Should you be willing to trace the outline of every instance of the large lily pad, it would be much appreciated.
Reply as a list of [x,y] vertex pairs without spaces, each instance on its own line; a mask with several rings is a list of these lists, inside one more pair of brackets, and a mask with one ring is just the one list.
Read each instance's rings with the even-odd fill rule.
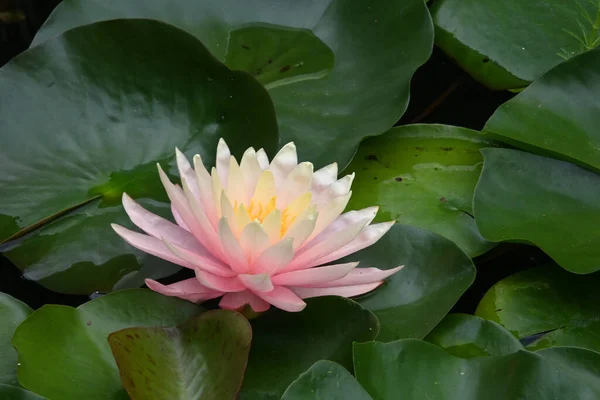
[[567,162],[539,156],[517,150],[488,148],[483,150],[484,158],[484,167],[474,195],[474,212],[477,225],[483,236],[492,241],[525,241],[535,244],[543,250],[565,269],[577,273],[589,273],[600,270],[600,201],[600,175],[594,173]]
[[402,399],[457,400],[554,399],[567,399],[590,400],[597,399],[600,395],[600,353],[578,348],[554,348],[547,356],[522,350],[508,355],[464,359],[453,356],[434,345],[414,339],[406,339],[389,343],[372,342],[354,345],[354,365],[357,379],[375,400]]
[[267,86],[276,108],[282,142],[295,141],[301,158],[320,166],[336,161],[343,167],[349,162],[362,138],[385,132],[400,118],[407,106],[409,95],[409,82],[415,70],[429,58],[432,49],[433,29],[431,18],[423,0],[382,0],[374,2],[353,3],[342,0],[316,0],[308,2],[289,0],[65,0],[58,6],[35,38],[34,45],[74,27],[96,21],[120,18],[150,18],[167,22],[193,34],[203,42],[215,57],[231,68],[247,71]]
[[359,267],[375,267],[387,270],[405,264],[403,269],[390,277],[384,285],[357,300],[361,305],[375,313],[381,325],[381,329],[377,339],[381,341],[390,341],[402,338],[423,338],[441,321],[460,297],[474,281],[476,271],[471,260],[452,242],[436,234],[413,227],[396,224],[383,238],[373,245],[345,259],[347,261],[360,261]]
[[312,366],[298,377],[287,389],[281,399],[282,400],[372,400],[368,394],[350,373],[340,365],[334,362],[325,360],[321,360]]
[[[84,294],[120,287],[141,286],[144,277],[162,277],[177,271],[172,265],[142,254],[121,240],[110,228],[110,223],[130,224],[120,204],[121,193],[125,191],[159,214],[168,215],[169,207],[154,164],[173,165],[175,145],[188,154],[200,153],[211,165],[218,139],[224,137],[238,156],[249,146],[264,147],[273,155],[277,144],[277,129],[272,104],[265,89],[245,73],[230,71],[216,60],[196,38],[176,28],[157,21],[140,20],[102,22],[74,29],[20,55],[0,70],[0,96],[11,99],[0,103],[0,118],[3,122],[3,132],[0,136],[0,158],[3,168],[0,178],[0,240],[22,235],[40,225],[41,229],[3,249],[7,257],[23,270],[26,277],[56,291]],[[60,219],[56,217],[70,210],[75,210]]]
[[436,43],[470,74],[476,79],[493,89],[519,88],[537,79],[550,69],[563,61],[592,48],[600,43],[598,39],[598,18],[600,14],[600,0],[546,0],[533,3],[520,0],[439,0],[431,7],[436,29]]
[[326,359],[336,362],[348,369],[352,369],[352,343],[372,341],[378,333],[380,327],[374,314],[351,300],[339,297],[328,296],[308,300],[306,309],[299,313],[291,313],[278,310],[274,310],[252,321],[253,333],[253,341],[249,361],[240,396],[241,400],[263,400],[280,399],[289,384],[318,360]]
[[14,385],[18,385],[16,373],[17,371],[17,354],[10,343],[15,330],[22,321],[34,311],[31,308],[22,302],[5,293],[0,293],[0,373],[0,384]]
[[415,226],[435,232],[453,241],[471,257],[480,255],[494,245],[485,240],[478,231],[472,216],[472,202],[473,194],[483,163],[479,149],[494,144],[471,130],[452,126],[420,124],[393,128],[384,135],[364,140],[348,170],[357,174],[353,184],[353,196],[348,208],[359,209],[376,204],[380,206],[377,221],[395,220],[400,223]]
[[536,349],[554,346],[577,346],[600,351],[600,294],[597,289],[600,284],[600,272],[584,276],[572,274],[552,265],[548,265],[517,273],[499,282],[486,293],[478,306],[476,314],[484,318],[497,322],[520,338],[532,337],[536,339],[527,346]]
[[476,316],[465,314],[449,314],[437,325],[433,331],[428,334],[425,340],[442,348],[452,355],[463,358],[470,358],[484,356],[500,356],[513,353],[523,348],[518,339],[511,333],[495,322],[484,319]]
[[201,311],[199,307],[189,302],[176,298],[164,296],[146,289],[133,289],[111,293],[84,304],[76,309],[68,306],[46,305],[29,316],[16,330],[12,342],[18,353],[18,378],[21,386],[51,399],[73,400],[88,399],[93,400],[128,399],[127,393],[122,387],[117,366],[112,356],[108,341],[109,334],[121,329],[137,326],[173,326],[179,324]]
[[185,322],[177,327],[135,327],[122,329],[109,335],[108,340],[120,371],[122,382],[132,400],[224,400],[235,399],[241,385],[248,358],[252,333],[248,320],[239,313],[223,310],[215,310],[204,313]]
[[498,108],[483,129],[519,147],[556,156],[582,164],[586,164],[600,170],[600,96],[600,47],[576,57],[554,68],[521,93]]
[[0,397],[4,400],[46,400],[46,399],[31,392],[21,388],[10,385],[4,384],[0,384]]

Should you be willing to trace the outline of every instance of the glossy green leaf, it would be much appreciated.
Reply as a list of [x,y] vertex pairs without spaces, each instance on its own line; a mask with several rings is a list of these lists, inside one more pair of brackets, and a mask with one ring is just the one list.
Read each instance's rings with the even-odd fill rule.
[[18,378],[21,386],[51,399],[72,400],[87,399],[91,400],[128,399],[127,394],[121,384],[119,373],[107,340],[110,333],[129,327],[140,326],[174,326],[200,312],[201,308],[189,302],[171,297],[167,297],[146,289],[134,289],[112,293],[93,300],[77,308],[57,305],[46,305],[29,316],[16,330],[12,342],[18,353]]
[[22,302],[5,293],[0,293],[0,384],[18,385],[16,373],[17,369],[17,354],[10,343],[15,330],[23,320],[34,311],[29,306]]
[[4,384],[0,384],[0,398],[3,400],[46,400],[46,399],[31,392],[21,388],[10,385]]
[[[207,164],[213,166],[217,140],[223,136],[238,156],[249,146],[264,147],[272,155],[277,145],[277,128],[272,104],[265,89],[244,72],[232,72],[218,62],[196,38],[176,28],[157,21],[144,20],[126,21],[102,22],[77,28],[52,39],[18,56],[0,70],[0,96],[12,100],[0,103],[0,118],[3,122],[3,133],[0,137],[0,158],[4,167],[0,179],[0,240],[24,233],[40,224],[43,228],[3,249],[10,260],[23,270],[25,277],[56,291],[82,294],[143,285],[143,278],[167,276],[177,270],[174,266],[133,249],[112,231],[110,223],[131,225],[120,204],[121,193],[126,192],[157,214],[170,215],[170,208],[156,170],[156,162],[174,173],[174,150],[177,146],[189,156],[199,152]],[[71,209],[71,213],[61,218],[55,217]]]
[[149,18],[164,21],[191,33],[201,40],[215,57],[232,68],[245,70],[266,85],[275,105],[282,143],[293,141],[297,144],[300,158],[321,166],[336,161],[343,167],[349,162],[362,138],[385,132],[401,117],[408,103],[410,79],[416,69],[428,59],[432,51],[433,29],[431,18],[423,0],[384,0],[355,3],[339,0],[314,0],[306,3],[293,0],[65,0],[58,6],[35,38],[34,45],[74,27],[95,21],[120,18]]
[[352,343],[371,341],[378,335],[379,325],[375,315],[350,299],[328,296],[307,300],[307,306],[302,312],[296,313],[274,310],[252,321],[253,341],[248,365],[240,397],[242,400],[255,399],[265,400],[279,399],[290,383],[317,361],[324,359],[336,362],[350,370],[352,366]]
[[108,340],[119,369],[123,385],[133,400],[160,400],[164,399],[177,400],[222,400],[235,399],[241,385],[248,358],[252,333],[250,325],[244,316],[235,312],[223,310],[215,310],[204,313],[185,322],[177,327],[140,327],[126,328],[109,335]]
[[342,366],[334,362],[323,360],[316,363],[298,377],[287,389],[280,400],[372,400],[369,395],[349,372]]
[[473,77],[492,89],[519,88],[537,79],[550,69],[563,61],[592,48],[600,43],[599,36],[600,0],[546,0],[533,3],[520,0],[440,0],[433,3],[432,14],[436,29],[436,43]]
[[425,340],[442,348],[452,355],[463,358],[470,358],[484,356],[500,356],[513,353],[523,348],[519,340],[508,331],[495,322],[486,320],[472,315],[464,314],[449,314],[428,334]]
[[483,236],[492,241],[509,241],[514,240],[531,242],[543,250],[565,269],[577,273],[589,273],[600,270],[600,232],[598,228],[600,220],[600,175],[566,162],[509,149],[483,149],[484,167],[474,195],[474,212],[477,225]]
[[594,400],[600,397],[600,353],[578,348],[556,348],[549,357],[523,350],[507,355],[464,359],[453,356],[434,345],[414,339],[406,339],[389,343],[372,342],[354,345],[354,364],[357,379],[375,400],[408,399],[451,400],[562,399]]
[[494,246],[480,235],[472,217],[472,197],[483,163],[479,149],[494,144],[471,130],[452,126],[420,124],[393,128],[384,135],[364,140],[347,171],[357,173],[353,185],[353,195],[349,205],[349,209],[360,209],[376,204],[380,207],[376,221],[395,220],[400,223],[430,230],[452,240],[471,257],[478,256]]
[[474,280],[476,271],[471,260],[452,242],[436,234],[413,227],[396,224],[383,238],[373,245],[344,259],[344,261],[360,261],[359,267],[376,267],[382,269],[389,269],[401,265],[406,265],[403,269],[389,278],[385,284],[374,291],[357,299],[360,304],[375,313],[381,325],[381,330],[377,340],[382,341],[390,341],[402,338],[424,338],[449,311]]
[[600,170],[600,96],[600,47],[571,59],[550,71],[518,95],[498,108],[486,124],[484,130],[519,147],[540,151],[579,163],[584,163]]
[[597,289],[600,284],[600,273],[583,276],[570,273],[552,265],[548,265],[517,273],[497,283],[484,296],[477,309],[476,314],[483,318],[498,322],[520,338],[537,337],[528,347],[535,349],[557,346],[575,346],[600,351],[600,294]]

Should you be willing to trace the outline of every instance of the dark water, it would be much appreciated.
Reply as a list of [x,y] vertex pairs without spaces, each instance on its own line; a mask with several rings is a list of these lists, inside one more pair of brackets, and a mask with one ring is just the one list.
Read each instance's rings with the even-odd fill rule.
[[[434,49],[433,55],[427,63],[418,70],[411,83],[411,101],[408,109],[397,125],[419,122],[426,123],[440,123],[465,127],[479,130],[498,106],[513,96],[510,92],[493,92],[474,81],[438,49]],[[533,247],[513,244],[504,244],[475,260],[478,268],[478,274],[474,284],[454,307],[453,311],[472,313],[482,296],[494,283],[507,276],[519,271],[545,262],[547,258],[541,251]],[[0,12],[12,11],[10,21],[0,22],[0,65],[4,64],[28,47],[36,32],[60,0],[0,0]],[[21,278],[21,272],[5,258],[0,256],[0,291],[8,293],[24,301],[34,308],[49,303],[58,303],[76,306],[88,300],[88,296],[78,296],[58,294],[45,289],[34,283]],[[174,281],[181,277],[176,276],[168,280]]]

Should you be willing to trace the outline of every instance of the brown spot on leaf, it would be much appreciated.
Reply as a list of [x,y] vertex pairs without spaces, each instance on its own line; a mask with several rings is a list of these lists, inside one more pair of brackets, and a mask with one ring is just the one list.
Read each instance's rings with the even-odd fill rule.
[[487,57],[486,57],[482,59],[482,60],[483,63],[487,63],[491,60]]
[[424,151],[424,148],[419,146],[415,146],[415,149],[419,151]]
[[369,155],[364,158],[367,160],[373,161],[377,161],[380,159],[377,156],[372,154],[373,155]]
[[397,177],[396,176],[395,181],[400,182],[404,181],[403,180],[403,178],[401,177]]
[[242,48],[246,49],[247,50],[251,49],[250,48],[248,45],[244,44],[242,44]]
[[126,337],[131,340],[134,340],[134,337],[132,335],[128,334],[126,334]]
[[440,202],[447,202],[447,199],[445,197],[441,197],[440,200]]
[[290,65],[286,65],[282,67],[281,67],[279,71],[280,73],[284,73],[290,70],[291,68],[291,66]]
[[92,325],[92,321],[90,320],[89,319],[86,323],[87,326],[91,326]]
[[442,147],[440,148],[444,151],[452,151],[453,149],[453,147]]

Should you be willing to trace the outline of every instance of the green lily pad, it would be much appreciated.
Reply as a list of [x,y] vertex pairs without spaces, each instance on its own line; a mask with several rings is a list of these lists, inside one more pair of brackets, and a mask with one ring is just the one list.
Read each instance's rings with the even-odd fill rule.
[[575,346],[600,351],[600,294],[597,289],[600,284],[600,272],[584,276],[572,274],[556,266],[549,265],[520,272],[502,280],[495,285],[485,294],[478,307],[476,313],[480,317],[497,322],[520,338],[537,337],[528,347],[532,349],[537,349],[555,346]]
[[0,293],[0,363],[0,384],[14,385],[18,386],[17,375],[16,377],[17,367],[17,354],[10,343],[15,330],[23,320],[29,316],[33,311],[29,306],[22,302],[5,293]]
[[434,345],[414,339],[407,339],[388,343],[355,343],[354,348],[354,365],[357,379],[375,400],[400,399],[456,400],[474,400],[487,399],[491,400],[520,399],[567,399],[590,400],[597,399],[600,395],[600,353],[578,348],[555,348],[548,358],[541,351],[539,354],[523,350],[507,355],[465,359],[454,356]]
[[127,393],[122,387],[117,366],[114,360],[107,340],[110,333],[129,327],[140,326],[175,326],[201,311],[199,307],[189,302],[176,298],[164,296],[146,289],[132,289],[112,293],[84,304],[76,309],[68,306],[46,305],[29,316],[16,330],[12,342],[18,353],[18,382],[25,388],[51,399],[72,400],[87,399],[91,400],[128,399]]
[[222,400],[235,399],[241,385],[248,358],[252,333],[250,325],[245,317],[238,313],[224,310],[215,310],[204,313],[185,322],[177,327],[135,327],[122,329],[109,335],[108,341],[120,371],[122,382],[132,400],[170,399],[175,400]]
[[484,356],[500,356],[510,354],[522,349],[523,347],[517,338],[497,323],[476,316],[464,314],[449,314],[428,334],[425,340],[442,348],[448,353],[461,358],[470,358]]
[[474,281],[476,271],[471,260],[452,242],[434,233],[413,227],[396,224],[375,244],[344,259],[339,262],[360,261],[359,267],[376,267],[382,269],[389,269],[405,264],[403,269],[390,277],[385,284],[374,291],[355,300],[360,304],[375,313],[381,325],[381,329],[377,339],[381,341],[390,341],[402,338],[423,338],[441,321],[460,297]]
[[395,220],[400,223],[430,230],[452,240],[471,257],[479,255],[490,249],[494,245],[485,240],[478,231],[472,216],[472,196],[484,161],[478,150],[494,144],[474,131],[463,128],[441,125],[418,124],[394,128],[383,135],[365,140],[361,145],[353,161],[347,169],[357,174],[353,184],[353,195],[348,207],[352,209],[360,209],[376,204],[380,207],[376,221]]
[[567,162],[539,156],[516,150],[502,149],[483,149],[484,167],[474,195],[474,212],[477,225],[483,236],[492,241],[525,241],[537,245],[565,269],[577,273],[589,273],[600,270],[600,231],[598,227],[600,220],[600,175],[594,173]]
[[498,108],[486,124],[484,130],[518,147],[544,153],[578,163],[590,165],[600,171],[600,114],[598,110],[600,106],[600,47],[571,59],[550,71],[518,95]]
[[4,400],[46,400],[46,399],[31,392],[21,388],[10,385],[4,384],[0,384],[0,397]]
[[512,89],[521,87],[537,79],[556,65],[576,55],[589,50],[600,44],[599,36],[600,0],[548,0],[534,3],[518,0],[439,0],[432,5],[432,14],[436,29],[436,44],[452,57],[456,62],[472,76],[485,85],[493,89]]
[[0,115],[5,133],[0,136],[0,157],[3,161],[3,172],[0,177],[0,241],[35,232],[4,247],[5,255],[23,271],[25,276],[55,291],[81,294],[140,286],[147,277],[164,277],[178,270],[175,266],[135,250],[113,232],[109,223],[131,225],[120,204],[121,194],[125,191],[153,211],[166,216],[171,211],[156,170],[157,161],[174,172],[174,150],[177,146],[189,156],[199,152],[209,165],[213,165],[217,141],[223,136],[238,157],[249,146],[264,147],[272,155],[277,145],[277,128],[272,104],[265,89],[245,73],[231,71],[217,61],[196,38],[176,28],[157,21],[143,20],[98,22],[71,30],[21,54],[0,70],[0,95],[12,100],[0,103]]
[[336,362],[348,369],[352,369],[352,343],[371,341],[376,337],[379,331],[379,325],[375,315],[352,300],[340,297],[327,296],[307,300],[307,306],[302,312],[292,313],[274,310],[252,321],[253,341],[248,366],[240,395],[241,400],[256,399],[267,400],[280,398],[290,383],[317,361],[324,359]]
[[166,22],[191,33],[203,42],[216,58],[231,68],[244,70],[266,85],[275,105],[282,143],[293,141],[297,143],[300,159],[314,162],[317,167],[336,161],[343,167],[351,160],[362,138],[385,132],[401,117],[408,103],[410,80],[416,69],[428,59],[432,51],[433,29],[431,18],[423,0],[386,0],[357,4],[341,0],[319,0],[306,3],[290,0],[249,1],[245,0],[155,0],[133,1],[105,0],[65,0],[55,10],[36,36],[34,46],[74,27],[97,21],[122,18],[150,18]]
[[287,389],[281,399],[282,400],[372,400],[369,395],[349,372],[340,365],[334,362],[325,360],[321,360],[316,363],[298,377]]

